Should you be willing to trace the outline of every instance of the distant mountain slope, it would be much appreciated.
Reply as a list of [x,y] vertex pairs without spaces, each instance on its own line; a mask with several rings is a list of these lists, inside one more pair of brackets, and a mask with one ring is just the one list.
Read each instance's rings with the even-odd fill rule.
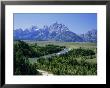
[[80,36],[73,32],[68,29],[68,27],[67,27],[63,24],[59,24],[56,22],[49,26],[44,26],[44,27],[40,29],[35,26],[30,27],[32,28],[26,29],[24,30],[20,28],[21,29],[18,29],[14,30],[14,39],[17,40],[40,40],[38,41],[49,40],[61,41],[68,42],[96,42],[97,40],[97,32],[96,30],[88,31],[87,33],[83,34],[80,35]]
[[91,30],[84,34],[81,34],[80,37],[84,40],[82,41],[89,42],[97,42],[97,31],[98,30],[94,29],[92,30]]

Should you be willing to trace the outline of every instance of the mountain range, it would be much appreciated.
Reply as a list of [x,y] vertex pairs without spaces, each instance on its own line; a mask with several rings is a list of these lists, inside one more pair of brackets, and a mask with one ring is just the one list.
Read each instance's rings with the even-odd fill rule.
[[53,41],[57,41],[72,42],[97,42],[97,30],[95,29],[93,29],[87,32],[88,33],[80,34],[80,35],[73,32],[69,30],[69,28],[63,24],[60,24],[56,22],[54,23],[53,24],[49,26],[45,26],[42,28],[38,28],[37,26],[33,26],[30,28],[24,30],[20,28],[15,30],[14,31],[14,40],[30,40],[45,41],[51,40]]

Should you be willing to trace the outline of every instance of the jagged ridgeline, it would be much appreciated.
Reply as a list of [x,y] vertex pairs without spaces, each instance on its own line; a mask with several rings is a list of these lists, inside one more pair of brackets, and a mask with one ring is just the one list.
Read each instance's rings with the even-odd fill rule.
[[[14,31],[14,40],[30,40],[45,41],[49,41],[51,40],[56,41],[71,42],[97,42],[97,30],[95,29],[93,29],[87,32],[88,33],[80,34],[80,35],[73,32],[65,25],[64,24],[60,24],[56,22],[51,25],[49,26],[44,26],[43,28],[39,28],[36,26],[32,26],[31,28],[25,29],[26,30],[20,28],[15,30]],[[73,29],[76,30],[78,29]]]

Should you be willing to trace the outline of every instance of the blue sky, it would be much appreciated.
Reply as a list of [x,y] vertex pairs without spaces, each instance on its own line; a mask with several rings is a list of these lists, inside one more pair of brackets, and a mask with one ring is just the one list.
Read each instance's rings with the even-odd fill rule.
[[41,28],[45,25],[49,26],[50,25],[56,22],[63,24],[64,24],[72,31],[78,34],[84,33],[88,31],[89,30],[93,29],[97,29],[97,14],[95,13],[15,13],[14,16],[14,30],[19,29],[17,28],[21,28],[24,29],[29,28],[33,25],[39,27],[37,28]]

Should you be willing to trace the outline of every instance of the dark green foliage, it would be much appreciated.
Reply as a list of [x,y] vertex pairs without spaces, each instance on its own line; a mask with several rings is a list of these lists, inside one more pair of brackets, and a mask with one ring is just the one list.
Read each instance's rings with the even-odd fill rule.
[[16,59],[15,63],[16,61],[15,68],[15,73],[13,74],[18,75],[32,75],[39,74],[39,72],[37,72],[36,67],[35,65],[30,64],[28,59],[24,57],[20,57],[22,58]]
[[[46,70],[52,72],[53,74],[60,75],[96,75],[97,74],[96,69],[97,71],[97,65],[95,64],[91,64],[84,61],[79,62],[75,59],[70,58],[70,60],[66,60],[68,59],[57,57],[59,58],[53,58],[52,61],[47,60],[43,59],[45,60],[39,60],[38,64],[37,62],[37,67],[40,69]],[[60,61],[62,62],[59,62]]]
[[95,52],[93,50],[87,49],[77,48],[79,49],[74,49],[69,52],[68,54],[78,56],[88,56],[95,55]]
[[19,40],[20,41],[17,41],[14,45],[14,52],[18,52],[18,51],[22,52],[23,56],[28,57],[36,57],[37,55],[35,51],[34,52],[33,48],[31,48],[28,44],[24,42]]
[[33,51],[32,50],[26,43],[22,41],[18,41],[18,43],[14,44],[14,74],[17,75],[33,75],[40,74],[36,69],[36,65],[30,63],[27,57],[32,56],[33,55]]
[[[35,69],[38,69],[45,70],[57,75],[96,75],[97,73],[97,64],[88,62],[85,60],[90,59],[96,58],[96,54],[93,50],[89,49],[85,49],[81,48],[73,49],[69,51],[65,54],[53,56],[49,58],[43,59],[45,58],[39,56],[44,56],[50,54],[56,53],[66,48],[67,47],[55,45],[50,44],[42,47],[37,45],[37,43],[32,44],[28,44],[22,41],[16,41],[16,43],[14,45],[14,74],[17,75],[32,75],[41,74]],[[34,57],[39,58],[36,63],[32,64],[29,62],[28,58],[32,58]],[[78,60],[79,59],[81,60]]]
[[[37,68],[49,71],[53,73],[53,74],[60,75],[96,75],[97,73],[97,64],[91,63],[86,62],[86,59],[90,59],[92,58],[88,56],[91,56],[95,54],[94,51],[90,50],[83,49],[79,48],[81,49],[74,49],[68,52],[67,54],[53,57],[48,59],[44,59],[42,58],[38,59],[37,64]],[[80,58],[81,60],[79,61],[76,59]],[[90,51],[91,53],[88,52]]]
[[31,48],[35,51],[36,51],[36,57],[38,57],[50,54],[59,52],[60,51],[64,49],[65,47],[66,46],[61,46],[49,44],[43,47],[37,45],[37,43],[30,45]]
[[50,45],[46,45],[45,48],[46,52],[49,52],[47,54],[57,53],[58,52],[65,48],[64,46],[60,46],[49,44]]
[[20,41],[16,41],[16,43],[14,45],[14,74],[17,75],[30,75],[39,74],[36,69],[36,65],[30,64],[29,60],[27,59],[29,58],[38,57],[48,54],[55,53],[62,50],[63,49],[65,48],[61,46],[62,47],[53,45],[48,45],[44,47],[41,47],[36,44],[36,43],[33,45],[28,45],[26,42],[22,41],[18,40]]

